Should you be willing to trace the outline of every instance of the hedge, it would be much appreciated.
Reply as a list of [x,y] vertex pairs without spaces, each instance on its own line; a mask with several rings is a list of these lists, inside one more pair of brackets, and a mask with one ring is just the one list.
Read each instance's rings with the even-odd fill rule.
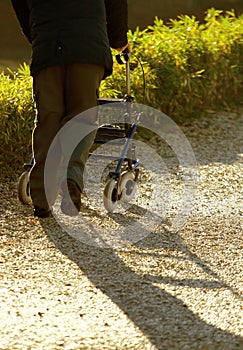
[[[131,42],[133,55],[131,59],[132,69],[132,91],[138,103],[144,103],[160,110],[175,119],[181,119],[199,115],[208,109],[222,108],[230,106],[234,102],[238,100],[242,91],[243,69],[243,16],[237,18],[233,11],[224,13],[220,10],[210,9],[207,13],[204,24],[200,24],[195,17],[182,16],[175,20],[171,20],[169,24],[165,25],[162,20],[157,18],[152,26],[143,31],[138,30],[129,33],[129,41]],[[102,87],[102,93],[120,97],[120,91],[125,91],[124,76],[124,67],[115,64],[113,76],[105,81]],[[141,60],[144,69],[146,81],[145,97],[143,91],[143,75],[138,59]],[[113,86],[117,87],[114,92]]]

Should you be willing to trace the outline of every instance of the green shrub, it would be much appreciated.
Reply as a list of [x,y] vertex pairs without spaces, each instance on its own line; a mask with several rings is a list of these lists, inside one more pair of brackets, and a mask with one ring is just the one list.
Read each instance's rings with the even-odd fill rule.
[[[132,48],[131,65],[131,82],[132,92],[137,103],[144,103],[160,110],[176,120],[186,119],[193,116],[198,116],[209,109],[224,108],[230,105],[239,98],[242,91],[243,33],[243,16],[236,18],[233,11],[223,14],[220,10],[210,9],[207,13],[204,24],[200,24],[194,17],[182,16],[166,25],[160,19],[156,19],[153,25],[142,31],[137,28],[134,32],[129,31],[129,39]],[[0,164],[2,169],[21,167],[22,163],[28,159],[31,153],[31,134],[33,126],[35,113],[33,106],[31,92],[32,79],[29,75],[29,67],[25,64],[16,72],[0,73],[0,126],[1,130],[0,143],[1,147]],[[101,83],[101,96],[114,97],[122,97],[125,92],[125,67],[114,63],[114,74]],[[142,62],[146,83],[146,89],[144,94],[143,83],[143,73],[138,59]]]
[[[222,14],[221,10],[210,9],[207,13],[204,24],[200,24],[194,17],[182,16],[175,20],[171,20],[169,25],[164,25],[162,20],[157,18],[153,25],[142,31],[129,32],[129,38],[132,48],[131,66],[132,70],[131,80],[133,93],[138,103],[144,103],[161,110],[172,118],[177,119],[200,115],[203,111],[217,107],[222,109],[230,104],[240,96],[242,86],[243,38],[243,15],[237,19],[233,11]],[[102,84],[102,93],[107,94],[108,91],[111,96],[120,96],[119,91],[125,91],[124,76],[124,67],[115,65],[113,75]],[[143,92],[143,80],[142,71],[136,57],[141,60],[144,68],[146,81],[146,93],[144,99]],[[116,91],[112,90],[115,85]]]
[[3,71],[0,75],[0,126],[1,130],[0,139],[1,150],[0,159],[0,164],[2,171],[11,169],[15,170],[18,167],[22,165],[24,161],[27,161],[31,154],[31,135],[35,113],[32,98],[32,79],[29,73],[29,67],[26,63],[19,67],[18,72],[13,72],[9,70],[7,75]]

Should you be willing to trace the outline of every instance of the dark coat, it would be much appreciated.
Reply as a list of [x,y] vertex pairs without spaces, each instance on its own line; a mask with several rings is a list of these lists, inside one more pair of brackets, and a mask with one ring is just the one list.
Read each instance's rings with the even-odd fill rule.
[[105,77],[112,73],[112,60],[110,48],[119,48],[125,46],[127,42],[127,0],[12,0],[12,4],[23,31],[32,46],[31,73],[33,75],[44,68],[56,65],[72,63],[82,63],[103,65],[105,68]]

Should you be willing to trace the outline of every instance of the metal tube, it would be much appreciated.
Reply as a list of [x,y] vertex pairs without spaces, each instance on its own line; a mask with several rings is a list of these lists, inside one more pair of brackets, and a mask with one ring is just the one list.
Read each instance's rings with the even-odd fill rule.
[[130,95],[131,94],[130,81],[130,71],[129,58],[126,62],[126,89],[127,95]]
[[127,140],[122,153],[116,168],[115,170],[115,174],[119,174],[123,163],[125,158],[126,158],[127,153],[131,142],[134,134],[136,130],[137,126],[138,125],[134,123],[131,128],[130,134],[128,139]]

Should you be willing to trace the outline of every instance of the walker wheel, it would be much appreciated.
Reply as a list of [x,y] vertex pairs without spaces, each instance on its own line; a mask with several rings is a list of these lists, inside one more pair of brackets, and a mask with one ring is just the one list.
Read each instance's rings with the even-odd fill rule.
[[32,201],[30,195],[29,175],[29,171],[24,171],[20,176],[18,182],[18,197],[20,201],[24,204],[30,204]]
[[130,202],[134,197],[137,191],[137,182],[136,184],[134,173],[130,171],[127,171],[121,174],[121,183],[122,201],[126,202]]
[[116,209],[118,201],[117,200],[118,189],[117,186],[117,181],[111,178],[111,179],[108,180],[104,189],[103,197],[103,201],[105,209],[109,212],[113,212]]

